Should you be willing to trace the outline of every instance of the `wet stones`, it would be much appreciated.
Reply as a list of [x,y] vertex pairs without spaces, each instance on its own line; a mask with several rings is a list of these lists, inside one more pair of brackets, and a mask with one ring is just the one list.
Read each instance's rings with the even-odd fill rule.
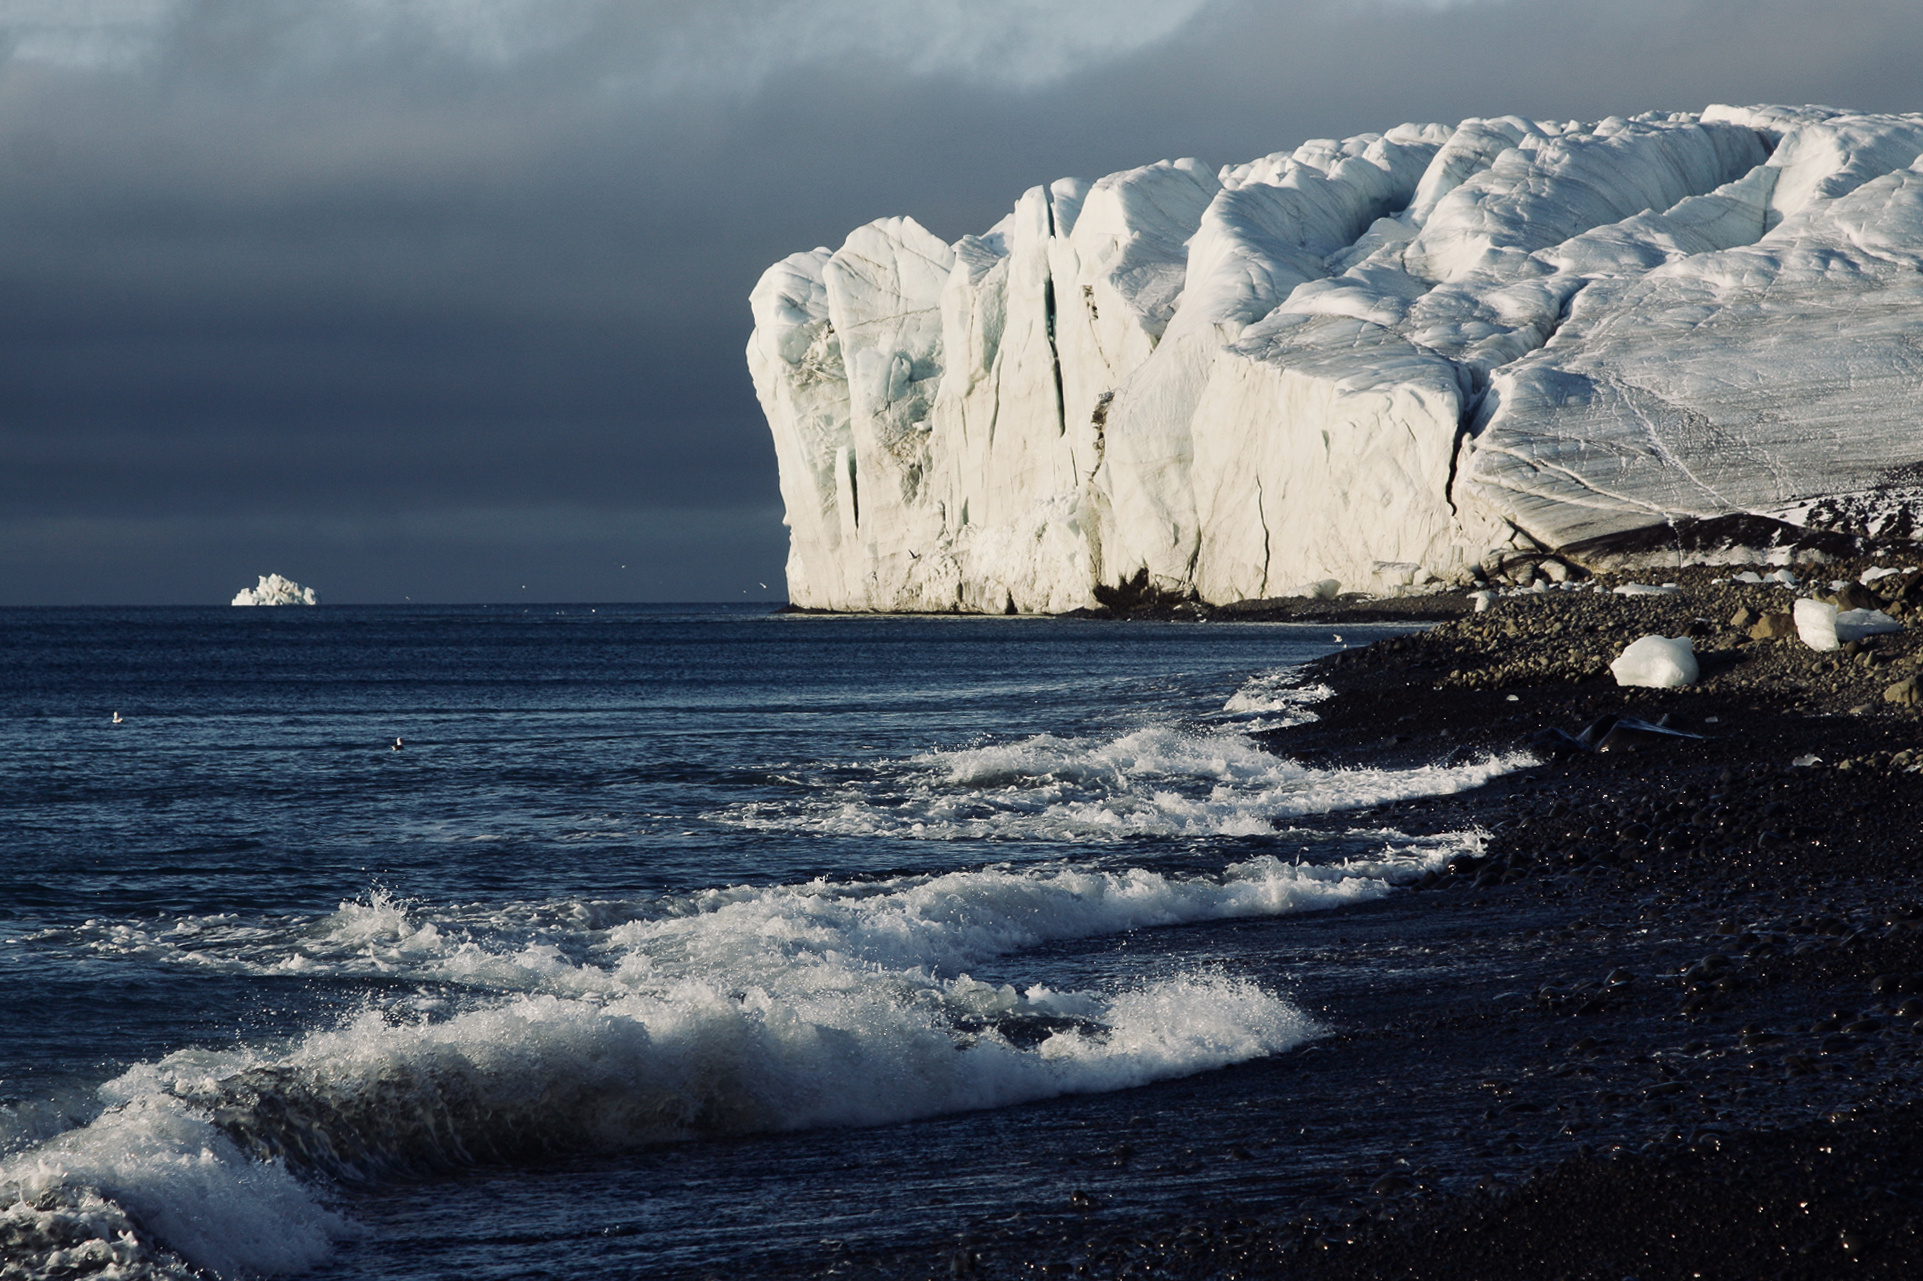
[[[1583,980],[1570,984],[1545,984],[1535,993],[1538,1004],[1553,1013],[1580,1016],[1598,1015],[1617,1008],[1636,982],[1636,975],[1627,969],[1618,967],[1603,978]],[[1591,1049],[1598,1044],[1593,1038],[1584,1038],[1578,1044],[1586,1042]]]

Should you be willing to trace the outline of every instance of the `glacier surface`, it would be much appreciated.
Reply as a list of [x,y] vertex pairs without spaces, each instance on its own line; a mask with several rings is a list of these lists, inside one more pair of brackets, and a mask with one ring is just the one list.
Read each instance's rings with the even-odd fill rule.
[[255,588],[243,588],[230,602],[234,606],[318,605],[316,590],[301,585],[276,573],[260,576]]
[[1058,612],[1096,604],[1099,589],[1128,585],[1220,603],[1322,590],[1402,591],[1550,551],[1582,564],[1673,545],[1690,524],[1738,517],[1755,529],[1915,537],[1923,507],[1923,115],[1871,115],[1818,107],[1721,107],[1581,123],[1482,118],[1320,141],[1216,171],[1191,158],[1033,188],[989,231],[948,244],[908,218],[887,218],[769,268],[753,292],[748,363],[777,448],[790,545],[787,588],[794,605],[839,610]]

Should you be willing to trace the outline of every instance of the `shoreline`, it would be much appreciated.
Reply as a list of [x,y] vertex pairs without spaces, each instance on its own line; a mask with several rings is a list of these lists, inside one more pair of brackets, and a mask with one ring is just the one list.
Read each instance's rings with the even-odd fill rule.
[[[1679,572],[1677,596],[1508,597],[1487,613],[1328,661],[1320,676],[1338,689],[1309,735],[1349,743],[1386,730],[1373,751],[1405,750],[1428,735],[1490,747],[1528,743],[1550,729],[1572,734],[1607,713],[1664,721],[1704,737],[1647,743],[1632,752],[1552,756],[1512,785],[1482,789],[1475,808],[1492,835],[1480,864],[1439,880],[1431,893],[1563,897],[1631,954],[1646,930],[1693,957],[1679,968],[1635,965],[1539,986],[1532,1001],[1547,1053],[1518,1067],[1515,1094],[1558,1080],[1604,1081],[1588,1095],[1547,1089],[1575,1151],[1523,1185],[1482,1195],[1381,1196],[1278,1270],[1278,1275],[1467,1277],[1910,1274],[1923,1262],[1923,1029],[1923,837],[1923,714],[1882,694],[1921,670],[1923,642],[1914,629],[1825,656],[1789,636],[1758,641],[1730,620],[1781,611],[1798,595],[1773,586],[1714,584],[1728,569]],[[1673,691],[1616,687],[1605,663],[1639,634],[1692,635],[1705,669],[1698,685]],[[1638,1113],[1674,1122],[1656,1139],[1632,1146],[1604,1138],[1618,1116]]]
[[[1621,596],[1564,590],[1505,597],[1480,614],[1462,597],[1442,624],[1310,663],[1303,676],[1333,688],[1313,723],[1261,735],[1270,750],[1324,764],[1408,763],[1535,746],[1540,763],[1463,794],[1375,807],[1368,820],[1412,833],[1478,823],[1486,846],[1415,890],[1427,918],[1466,951],[1482,950],[1532,977],[1501,990],[1404,992],[1384,1027],[1342,1026],[1312,1049],[1347,1072],[1386,1071],[1414,1056],[1426,1061],[1419,1106],[1456,1118],[1392,1160],[1387,1135],[1291,1212],[1232,1198],[1160,1221],[1107,1215],[1092,1197],[1018,1224],[976,1226],[953,1245],[838,1261],[810,1273],[857,1276],[1564,1277],[1912,1275],[1923,1261],[1923,706],[1883,701],[1887,687],[1923,673],[1923,575],[1891,580],[1909,628],[1825,656],[1795,638],[1752,639],[1737,612],[1779,613],[1806,590],[1728,583],[1724,568],[1668,571],[1678,594]],[[1606,665],[1633,638],[1691,635],[1704,669],[1699,683],[1676,691],[1617,687]],[[1601,754],[1558,747],[1556,738],[1614,713],[1695,733]],[[1393,951],[1357,914],[1344,931],[1358,954]],[[1854,578],[1867,563],[1797,568],[1815,578]],[[1274,1139],[1273,1125],[1250,1121],[1249,1146]]]

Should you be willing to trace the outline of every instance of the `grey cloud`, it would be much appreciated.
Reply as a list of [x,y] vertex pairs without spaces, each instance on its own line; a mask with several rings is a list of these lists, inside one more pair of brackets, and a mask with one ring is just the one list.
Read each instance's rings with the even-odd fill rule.
[[240,55],[282,74],[325,74],[362,66],[464,65],[487,74],[563,62],[578,79],[594,88],[629,87],[654,92],[751,88],[785,68],[830,63],[851,55],[875,59],[915,74],[936,74],[1001,85],[1035,87],[1156,42],[1184,25],[1209,0],[939,0],[911,5],[894,0],[725,0],[640,4],[625,0],[63,0],[12,0],[0,6],[0,45],[18,60],[79,69],[124,71],[140,67],[198,67]]

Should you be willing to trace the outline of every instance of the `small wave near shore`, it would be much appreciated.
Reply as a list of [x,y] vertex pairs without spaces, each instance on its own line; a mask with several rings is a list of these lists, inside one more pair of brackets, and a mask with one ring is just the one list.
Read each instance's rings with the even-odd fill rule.
[[1156,722],[1088,735],[1041,734],[924,752],[908,758],[853,763],[832,771],[797,766],[792,798],[739,804],[714,816],[722,822],[757,830],[937,840],[1016,840],[1086,844],[1145,838],[1180,839],[1269,835],[1288,820],[1473,789],[1491,779],[1534,763],[1525,752],[1492,753],[1470,761],[1394,768],[1378,766],[1335,768],[1312,766],[1266,750],[1250,734],[1315,720],[1312,705],[1331,693],[1325,685],[1301,685],[1295,668],[1260,673],[1240,684],[1215,717],[1191,724]]

